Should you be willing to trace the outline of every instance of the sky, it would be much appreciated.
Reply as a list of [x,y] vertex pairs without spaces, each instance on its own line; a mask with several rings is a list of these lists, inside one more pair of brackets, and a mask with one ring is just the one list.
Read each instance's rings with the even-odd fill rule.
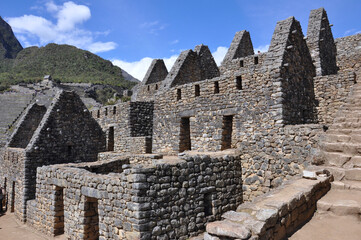
[[277,22],[293,15],[301,24],[304,35],[306,35],[309,12],[323,6],[327,12],[330,23],[333,24],[332,30],[335,38],[361,33],[361,0],[260,0],[256,1],[244,0],[75,0],[0,0],[0,16],[10,24],[16,36],[23,47],[36,46],[40,47],[50,43],[69,44],[92,52],[120,67],[138,79],[142,80],[152,60],[156,58],[163,58],[169,71],[178,56],[184,50],[191,49],[200,44],[206,44],[209,48],[219,66],[236,32],[243,30],[249,30],[255,51],[267,51]]

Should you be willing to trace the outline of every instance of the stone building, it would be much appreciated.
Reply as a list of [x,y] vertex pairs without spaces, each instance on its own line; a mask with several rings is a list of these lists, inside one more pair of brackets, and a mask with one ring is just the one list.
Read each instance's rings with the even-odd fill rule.
[[36,180],[36,173],[37,167],[59,163],[96,161],[98,152],[105,151],[105,137],[102,130],[96,121],[92,118],[90,113],[77,95],[72,92],[67,92],[59,89],[54,96],[52,101],[45,105],[38,105],[36,102],[29,105],[23,114],[9,141],[5,147],[3,155],[1,159],[1,185],[5,186],[6,190],[9,194],[9,208],[21,221],[26,221],[26,204],[28,200],[35,198]]
[[[153,61],[142,83],[133,90],[132,101],[92,109],[90,114],[73,94],[62,91],[48,108],[31,104],[7,147],[2,169],[8,185],[10,181],[16,182],[14,193],[23,196],[16,206],[17,215],[41,232],[52,236],[65,233],[69,239],[185,239],[205,232],[207,223],[226,218],[223,227],[229,226],[229,220],[253,210],[251,204],[246,207],[238,205],[251,201],[281,185],[286,180],[293,179],[313,163],[329,163],[336,177],[344,165],[324,159],[328,152],[336,148],[337,143],[324,144],[325,137],[339,141],[347,138],[332,138],[327,130],[335,126],[334,120],[340,120],[339,110],[352,103],[352,96],[359,91],[356,84],[361,72],[361,34],[334,40],[326,12],[321,8],[311,11],[306,38],[298,21],[291,17],[277,23],[267,52],[255,54],[249,31],[237,32],[221,65],[217,66],[207,46],[198,44],[195,49],[182,52],[168,73],[163,61],[158,59]],[[207,225],[208,239],[247,239],[253,236],[278,239],[284,237],[312,216],[318,199],[330,189],[331,175],[326,171],[316,176],[317,182],[298,180],[286,189],[293,192],[281,205],[266,200],[258,202],[257,216],[248,223],[247,235],[228,235],[217,225]],[[351,177],[360,173],[359,155],[354,151],[352,156],[341,157],[352,162]],[[70,114],[62,114],[63,99],[74,99]],[[284,214],[293,215],[286,227]],[[15,169],[14,160],[22,163]],[[296,217],[297,213],[304,213],[301,219]],[[283,195],[281,187],[276,196]],[[272,205],[272,210],[261,204]],[[37,163],[29,167],[30,160]],[[237,209],[238,213],[228,211]]]

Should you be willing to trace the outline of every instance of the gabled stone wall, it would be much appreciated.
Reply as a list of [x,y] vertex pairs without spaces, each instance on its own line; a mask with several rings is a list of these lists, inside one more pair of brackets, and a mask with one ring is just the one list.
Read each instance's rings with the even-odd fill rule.
[[[8,163],[1,166],[2,176],[15,183],[16,200],[15,209],[16,215],[20,220],[25,221],[26,217],[26,202],[31,199],[35,199],[36,179],[36,171],[37,167],[59,163],[78,162],[96,161],[98,152],[105,150],[105,138],[101,128],[91,115],[79,97],[73,92],[60,91],[56,95],[45,114],[44,113],[44,107],[35,107],[39,111],[35,111],[34,107],[27,111],[23,119],[32,118],[33,122],[21,122],[10,143],[20,141],[18,136],[23,136],[28,144],[21,144],[21,148],[7,148],[5,151],[4,160]],[[28,123],[37,124],[37,126],[27,126]],[[25,139],[30,137],[28,130],[31,130],[31,139]],[[39,117],[34,117],[38,113]]]
[[324,8],[319,8],[311,11],[308,24],[307,35],[307,44],[315,64],[317,76],[323,76],[327,75],[336,74],[338,69],[336,63],[336,56],[337,52],[336,47],[332,33],[330,24],[328,19],[327,14]]
[[222,66],[224,66],[229,65],[229,64],[232,60],[246,57],[252,55],[254,55],[253,45],[251,41],[250,34],[248,31],[244,30],[243,31],[237,32],[234,37],[230,46],[222,62]]
[[269,50],[269,57],[267,61],[272,62],[271,58],[278,55],[278,59],[273,65],[279,69],[279,79],[276,79],[281,82],[282,93],[281,98],[283,120],[285,124],[295,124],[312,123],[316,122],[315,96],[314,91],[313,77],[316,75],[311,56],[303,36],[302,30],[299,22],[292,17],[278,22],[275,29],[271,42]]
[[47,110],[45,106],[37,105],[36,103],[28,106],[25,112],[23,117],[20,121],[17,128],[14,131],[8,144],[9,147],[22,148],[26,148],[35,131],[43,117],[46,111]]

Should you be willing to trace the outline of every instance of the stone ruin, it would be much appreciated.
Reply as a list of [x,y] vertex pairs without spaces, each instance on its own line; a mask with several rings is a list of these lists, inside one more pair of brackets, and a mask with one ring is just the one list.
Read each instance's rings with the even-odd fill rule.
[[[255,54],[249,31],[237,32],[220,67],[217,66],[207,46],[198,44],[195,49],[182,52],[169,72],[160,58],[153,61],[143,81],[133,89],[132,101],[88,110],[75,93],[58,90],[48,105],[30,104],[25,110],[4,150],[0,171],[0,183],[9,193],[10,208],[17,218],[49,236],[63,234],[70,239],[189,239],[207,231],[201,239],[281,239],[291,234],[314,215],[318,200],[329,191],[332,180],[361,181],[361,158],[356,141],[361,133],[357,129],[359,125],[349,122],[345,114],[360,110],[356,105],[361,59],[361,34],[334,40],[326,12],[322,8],[311,11],[306,38],[299,23],[294,17],[277,22],[268,52]],[[298,178],[304,170],[310,175],[313,180]],[[337,127],[343,128],[345,132],[337,132]]]

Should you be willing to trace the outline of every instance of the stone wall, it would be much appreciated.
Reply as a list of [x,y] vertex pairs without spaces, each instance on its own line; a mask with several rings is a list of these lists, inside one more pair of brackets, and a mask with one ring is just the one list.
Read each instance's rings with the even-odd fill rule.
[[92,117],[81,100],[74,92],[58,91],[45,113],[45,107],[40,107],[36,105],[31,106],[25,113],[23,121],[20,121],[15,133],[10,141],[10,146],[18,146],[23,148],[6,148],[3,158],[6,163],[1,165],[2,176],[15,183],[15,195],[15,216],[22,221],[26,221],[26,201],[35,198],[36,180],[36,171],[37,167],[59,163],[92,161],[96,161],[98,152],[105,150],[105,139],[102,131],[100,127]]
[[33,135],[35,131],[43,117],[46,111],[47,110],[45,106],[41,106],[36,104],[31,104],[25,111],[23,115],[23,117],[20,121],[17,128],[14,131],[12,135],[8,144],[8,146],[16,148],[26,148],[26,147]]
[[279,79],[276,80],[281,82],[281,99],[283,120],[285,124],[295,124],[312,123],[316,122],[315,101],[313,78],[315,75],[315,71],[309,51],[301,29],[300,23],[292,17],[278,22],[275,29],[269,49],[272,54],[269,54],[267,61],[272,61],[272,58],[278,56],[278,60],[274,64],[274,66],[279,68]]
[[222,62],[222,66],[227,65],[233,60],[249,56],[250,55],[254,55],[253,45],[250,37],[250,33],[247,31],[243,30],[236,33],[228,50]]
[[342,70],[350,70],[354,71],[357,76],[357,77],[361,76],[361,34],[357,34],[355,35],[349,36],[341,38],[339,38],[335,40],[337,48],[337,64],[341,71]]
[[337,55],[336,47],[332,33],[330,24],[328,19],[327,14],[324,8],[320,8],[311,11],[308,24],[307,35],[307,44],[313,59],[316,70],[317,76],[323,76],[327,75],[336,74],[338,69],[336,63],[336,53]]
[[8,211],[13,212],[17,218],[23,221],[25,220],[26,200],[24,196],[26,182],[25,169],[25,162],[26,154],[24,149],[16,148],[7,148],[4,149],[0,164],[1,168],[0,169],[0,185],[4,187],[6,191],[8,199]]
[[48,165],[60,163],[77,162],[83,162],[96,161],[98,152],[105,151],[105,136],[97,122],[92,118],[90,113],[82,102],[78,95],[73,92],[60,91],[55,97],[52,104],[45,114],[26,149],[25,173],[27,181],[25,186],[28,190],[25,194],[27,200],[35,198],[35,190],[36,168],[44,165]]
[[163,155],[157,154],[133,154],[125,153],[107,152],[103,152],[98,154],[98,161],[111,160],[116,160],[125,158],[129,159],[130,163],[133,164],[143,164],[147,165],[152,163],[153,160],[159,159],[163,158]]
[[220,72],[208,47],[204,45],[195,46],[195,50],[187,50],[182,52],[177,59],[164,81],[164,85],[166,89],[172,87],[184,84],[212,78],[220,76]]
[[130,125],[130,137],[137,137],[152,136],[153,130],[153,110],[154,106],[153,102],[131,102],[130,105],[129,123]]
[[137,85],[138,86],[133,89],[135,90],[132,97],[132,101],[154,101],[154,96],[155,94],[159,89],[164,87],[164,85],[163,81],[166,77],[168,75],[168,71],[162,59],[154,59],[151,64],[142,82]]
[[[205,155],[195,154],[185,155],[181,159],[176,157],[156,160],[151,164],[143,167],[138,165],[134,166],[123,165],[123,173],[97,174],[77,168],[75,164],[46,166],[38,168],[36,200],[28,204],[29,217],[28,222],[37,229],[49,235],[55,235],[64,231],[67,237],[76,239],[83,238],[88,234],[87,229],[92,229],[92,226],[86,226],[88,215],[98,219],[97,225],[99,232],[92,233],[94,237],[117,239],[156,239],[160,238],[177,239],[187,239],[187,237],[196,235],[204,231],[206,222],[220,219],[222,213],[229,210],[234,210],[242,201],[242,193],[241,168],[238,155],[229,152],[225,154]],[[106,161],[86,164],[98,166],[111,163]],[[126,163],[128,159],[115,160],[118,165]],[[77,166],[84,169],[84,164]],[[95,203],[90,206],[88,202]]]
[[[133,153],[150,153],[152,147],[150,139],[153,131],[153,102],[126,102],[120,104],[105,106],[99,109],[92,110],[92,115],[102,127],[103,131],[107,133],[107,151],[125,152],[129,151]],[[108,143],[112,141],[112,145]]]
[[319,123],[327,125],[332,124],[335,117],[340,108],[345,104],[349,94],[352,90],[352,88],[356,82],[356,76],[354,71],[348,70],[343,71],[339,71],[339,73],[334,75],[318,76],[314,78],[315,92],[317,104],[317,113]]

